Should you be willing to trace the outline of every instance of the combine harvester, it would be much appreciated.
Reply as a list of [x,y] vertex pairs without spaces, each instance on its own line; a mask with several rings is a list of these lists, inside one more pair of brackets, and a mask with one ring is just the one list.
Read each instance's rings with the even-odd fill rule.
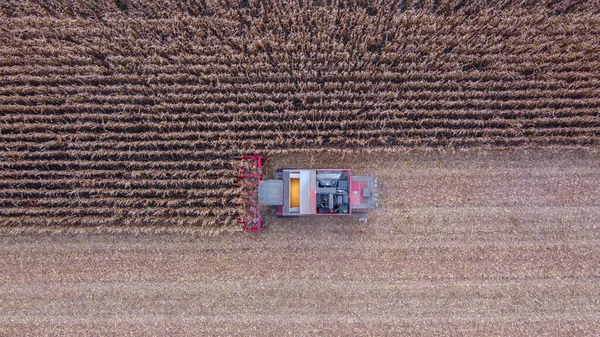
[[370,176],[353,176],[351,171],[347,169],[301,169],[281,168],[276,170],[273,179],[263,180],[263,158],[259,156],[244,156],[239,176],[243,192],[244,207],[247,212],[245,217],[240,218],[239,222],[246,231],[258,231],[262,228],[261,204],[270,207],[273,213],[279,217],[326,216],[358,216],[361,222],[367,220],[365,209],[378,208],[379,200],[379,180]]

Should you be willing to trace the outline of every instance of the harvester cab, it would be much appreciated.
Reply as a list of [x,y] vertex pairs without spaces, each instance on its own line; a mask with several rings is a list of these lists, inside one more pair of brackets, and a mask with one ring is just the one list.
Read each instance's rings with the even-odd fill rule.
[[359,216],[360,221],[366,221],[366,210],[379,207],[380,196],[379,180],[371,176],[353,176],[351,170],[345,169],[298,169],[282,168],[276,170],[273,179],[264,180],[262,173],[262,157],[254,156],[247,156],[242,159],[244,162],[240,176],[246,187],[243,191],[245,197],[247,214],[240,221],[246,230],[252,231],[259,230],[262,224],[260,209],[261,205],[269,206],[274,214],[279,217],[320,216],[337,216],[352,215]]

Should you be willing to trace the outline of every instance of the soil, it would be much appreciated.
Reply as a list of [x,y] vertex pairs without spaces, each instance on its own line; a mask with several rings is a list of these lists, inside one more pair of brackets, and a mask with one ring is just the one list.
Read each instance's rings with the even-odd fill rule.
[[370,212],[366,225],[351,217],[292,219],[277,219],[265,213],[266,229],[258,233],[241,233],[211,237],[177,234],[149,235],[13,235],[0,238],[0,335],[22,336],[65,335],[219,335],[270,336],[297,335],[477,335],[568,336],[599,335],[600,326],[600,156],[592,150],[494,150],[493,151],[376,153],[327,152],[314,156],[292,153],[268,158],[268,171],[278,167],[348,167],[358,174],[371,174],[380,178],[383,192],[381,208]]

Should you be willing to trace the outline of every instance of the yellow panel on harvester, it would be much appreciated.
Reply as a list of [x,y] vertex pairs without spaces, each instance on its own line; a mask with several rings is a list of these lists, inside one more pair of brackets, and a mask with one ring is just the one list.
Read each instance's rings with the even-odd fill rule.
[[290,208],[295,208],[300,207],[300,178],[291,178],[290,181]]

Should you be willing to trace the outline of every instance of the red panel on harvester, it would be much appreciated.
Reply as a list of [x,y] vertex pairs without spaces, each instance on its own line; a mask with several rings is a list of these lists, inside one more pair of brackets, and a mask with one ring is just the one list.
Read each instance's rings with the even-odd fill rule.
[[357,205],[364,204],[368,202],[368,197],[364,197],[363,194],[363,189],[368,187],[368,185],[369,185],[367,181],[361,181],[351,180],[351,190],[350,197],[351,205]]

